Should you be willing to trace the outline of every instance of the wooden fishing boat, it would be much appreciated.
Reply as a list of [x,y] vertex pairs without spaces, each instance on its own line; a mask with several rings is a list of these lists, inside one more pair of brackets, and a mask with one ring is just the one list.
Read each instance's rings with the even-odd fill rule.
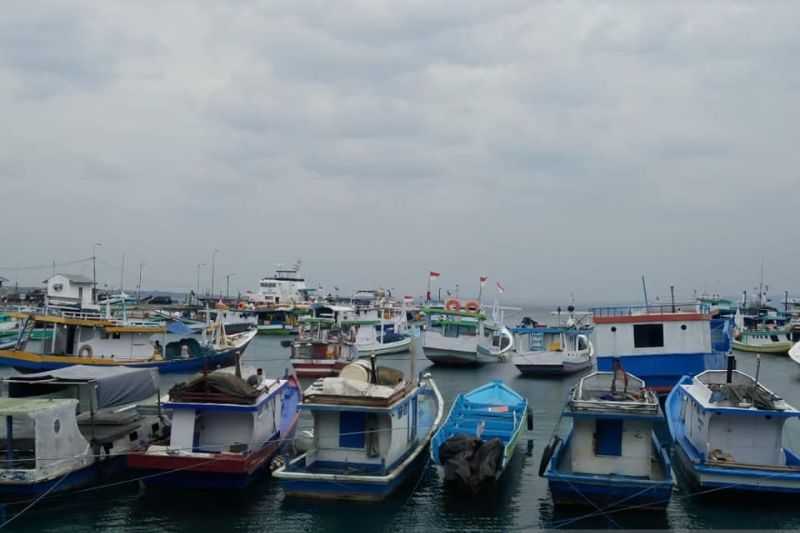
[[594,362],[593,358],[594,350],[586,331],[568,327],[548,327],[518,327],[511,330],[515,337],[515,353],[512,357],[511,361],[523,375],[540,376],[562,376],[590,369]]
[[313,443],[310,450],[273,472],[288,496],[340,500],[382,501],[420,473],[431,437],[442,420],[443,400],[433,379],[427,373],[417,382],[413,366],[409,378],[396,369],[376,367],[373,357],[371,363],[363,360],[352,363],[343,369],[339,377],[331,377],[318,380],[305,391],[301,410],[310,412],[313,419]]
[[526,421],[528,430],[533,430],[533,418],[526,399],[498,379],[471,391],[457,396],[445,421],[431,440],[430,455],[433,462],[444,467],[445,481],[474,495],[490,486],[502,476],[512,457]]
[[253,372],[246,380],[225,369],[197,376],[189,382],[173,388],[162,408],[171,412],[172,429],[169,439],[152,443],[146,450],[128,455],[128,466],[143,473],[145,485],[156,487],[177,487],[207,489],[244,488],[256,477],[266,472],[271,461],[279,451],[287,447],[294,435],[299,416],[297,407],[303,397],[296,377],[288,376],[283,379],[272,379]]
[[463,308],[460,301],[451,299],[444,308],[427,307],[422,310],[427,320],[422,335],[423,351],[426,357],[435,364],[446,366],[476,366],[500,361],[513,348],[513,338],[511,332],[497,320],[488,318],[481,310],[477,301],[466,302]]
[[170,425],[157,405],[141,405],[146,402],[156,402],[158,395],[158,374],[154,369],[117,367],[101,368],[86,366],[73,366],[42,373],[10,377],[3,380],[9,396],[0,400],[0,415],[5,422],[0,443],[0,494],[16,497],[54,493],[84,487],[125,471],[125,454],[145,449],[152,440],[162,437]]
[[615,372],[595,372],[581,379],[578,385],[572,389],[562,416],[573,418],[573,424],[566,441],[555,435],[544,449],[539,474],[547,478],[553,500],[556,505],[581,505],[603,510],[630,508],[666,508],[672,494],[673,478],[669,456],[658,440],[653,428],[663,420],[657,395],[646,387],[644,381],[623,371],[617,362]]
[[[226,334],[223,322],[219,320],[206,330],[200,340],[190,337],[176,339],[167,337],[167,328],[163,323],[114,319],[94,312],[50,309],[12,314],[24,323],[14,346],[0,351],[0,365],[13,367],[21,372],[41,372],[74,365],[105,367],[120,366],[157,368],[161,372],[191,372],[233,365],[256,335],[256,330],[252,329],[236,334]],[[37,328],[43,328],[52,332],[52,338],[36,340],[30,334]]]
[[773,330],[754,329],[756,330],[750,330],[738,331],[734,337],[732,343],[734,349],[738,351],[757,353],[764,353],[782,355],[787,354],[794,344],[787,329]]
[[732,356],[727,370],[707,371],[693,377],[685,376],[668,397],[665,407],[670,434],[676,445],[677,455],[692,484],[704,490],[767,494],[800,494],[800,454],[784,445],[784,427],[787,420],[800,417],[799,411],[758,382],[758,370],[755,378],[736,369]]

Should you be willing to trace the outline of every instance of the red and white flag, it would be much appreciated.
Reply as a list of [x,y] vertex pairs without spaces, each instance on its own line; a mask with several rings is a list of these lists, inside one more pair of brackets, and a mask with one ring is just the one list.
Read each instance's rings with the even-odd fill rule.
[[441,274],[438,272],[431,271],[429,275],[430,275],[430,279],[432,280],[439,277]]
[[496,285],[498,293],[504,293],[504,287],[498,282],[496,282]]
[[482,288],[486,283],[488,280],[488,276],[480,276],[480,284]]

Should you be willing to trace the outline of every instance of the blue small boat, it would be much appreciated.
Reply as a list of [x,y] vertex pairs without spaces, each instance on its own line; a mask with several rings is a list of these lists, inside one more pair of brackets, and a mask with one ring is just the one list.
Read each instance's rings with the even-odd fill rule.
[[783,444],[783,432],[786,421],[792,418],[800,418],[800,412],[760,384],[757,379],[734,369],[732,363],[727,371],[708,371],[693,377],[685,376],[668,396],[665,407],[670,434],[676,445],[676,456],[693,485],[704,491],[770,494],[800,494],[800,455]]
[[616,372],[596,372],[584,377],[572,391],[563,415],[573,419],[573,426],[565,442],[555,435],[543,452],[539,473],[548,479],[550,491],[555,504],[582,505],[604,510],[639,509],[662,509],[669,503],[673,485],[671,465],[666,451],[662,448],[654,432],[654,425],[662,422],[662,414],[656,394],[646,388],[644,381],[623,371],[617,364]]
[[457,396],[444,423],[432,438],[430,456],[434,463],[445,467],[445,481],[457,485],[475,494],[501,477],[512,457],[526,420],[530,430],[533,426],[533,419],[528,407],[528,400],[499,380],[495,380],[471,391]]

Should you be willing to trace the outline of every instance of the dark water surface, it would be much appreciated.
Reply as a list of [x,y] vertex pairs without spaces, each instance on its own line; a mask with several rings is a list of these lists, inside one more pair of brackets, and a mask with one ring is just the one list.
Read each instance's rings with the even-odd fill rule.
[[[503,531],[548,528],[647,528],[670,529],[709,528],[749,528],[753,529],[800,528],[800,505],[794,502],[719,498],[712,500],[693,497],[683,482],[678,484],[666,512],[649,511],[582,518],[592,510],[554,510],[544,479],[537,476],[541,452],[559,419],[565,397],[578,376],[561,380],[522,378],[512,364],[487,365],[479,369],[453,369],[430,367],[416,342],[417,370],[428,369],[433,375],[448,405],[459,392],[467,391],[492,379],[500,379],[528,398],[536,416],[532,450],[529,454],[527,439],[521,439],[513,461],[494,494],[471,502],[445,493],[438,470],[429,464],[415,486],[409,486],[389,502],[381,504],[328,503],[285,499],[278,483],[268,478],[251,486],[245,493],[143,492],[136,482],[42,501],[10,524],[7,530],[54,532],[113,531],[165,531],[203,533],[221,531],[317,531],[349,533],[355,531]],[[784,356],[763,356],[760,376],[766,385],[795,405],[800,405],[800,367]],[[263,367],[269,375],[282,375],[288,364],[288,350],[281,347],[279,338],[258,337],[248,349],[244,362]],[[800,450],[800,424],[789,422],[786,444]],[[382,364],[409,369],[407,354],[381,357]],[[737,354],[740,370],[754,373],[755,355]],[[162,390],[186,376],[162,376]],[[8,508],[6,520],[20,509]]]

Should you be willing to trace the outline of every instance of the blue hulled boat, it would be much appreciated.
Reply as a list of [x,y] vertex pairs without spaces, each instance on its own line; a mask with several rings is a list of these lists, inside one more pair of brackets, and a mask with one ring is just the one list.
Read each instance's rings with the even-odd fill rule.
[[593,308],[593,343],[599,371],[611,371],[614,359],[620,359],[627,371],[644,380],[652,390],[665,394],[685,375],[693,376],[706,370],[724,369],[726,357],[731,348],[730,321],[726,319],[712,319],[707,307],[695,304],[669,305],[630,306]]
[[372,362],[357,361],[345,367],[338,377],[329,377],[318,380],[305,391],[301,409],[310,412],[313,419],[313,443],[310,450],[273,472],[288,496],[328,499],[371,501],[384,500],[419,473],[431,437],[440,424],[443,412],[443,401],[438,389],[429,374],[416,381],[412,366],[411,380],[395,369],[376,367],[372,357]]
[[433,437],[430,450],[431,459],[436,464],[444,466],[446,482],[457,484],[475,494],[485,486],[499,479],[511,459],[527,418],[528,429],[532,429],[534,419],[528,409],[528,400],[497,379],[466,393],[457,396],[444,423]]
[[548,479],[550,491],[556,505],[569,504],[589,506],[604,510],[628,508],[664,508],[669,503],[673,484],[671,466],[667,453],[661,446],[654,432],[654,426],[662,421],[662,414],[656,394],[646,388],[644,381],[623,371],[618,365],[616,372],[596,372],[585,377],[572,390],[563,415],[572,418],[573,426],[566,441],[555,435],[543,452],[539,473]]
[[800,417],[800,412],[745,373],[734,370],[732,363],[727,371],[708,371],[693,377],[685,376],[669,395],[665,407],[670,433],[676,445],[676,454],[693,484],[705,490],[759,493],[800,493],[800,455],[783,444],[783,431],[786,420]]

